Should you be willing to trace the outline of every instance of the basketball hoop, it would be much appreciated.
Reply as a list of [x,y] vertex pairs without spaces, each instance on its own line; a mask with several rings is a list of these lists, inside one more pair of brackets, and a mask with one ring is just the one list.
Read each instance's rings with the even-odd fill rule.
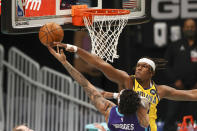
[[73,25],[78,26],[84,26],[88,29],[90,37],[91,37],[92,49],[91,53],[95,54],[101,58],[107,61],[113,62],[114,58],[118,58],[117,51],[118,39],[123,29],[126,25],[127,24],[130,11],[129,10],[117,9],[88,9],[86,5],[75,5],[73,6],[72,7],[72,19]]

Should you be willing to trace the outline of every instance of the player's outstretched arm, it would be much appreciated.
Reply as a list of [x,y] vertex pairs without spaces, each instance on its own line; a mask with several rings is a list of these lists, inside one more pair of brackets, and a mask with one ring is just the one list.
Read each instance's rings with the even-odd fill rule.
[[[113,99],[114,97],[114,93],[105,91],[101,91],[102,96],[107,99]],[[116,98],[115,97],[115,99],[116,99]]]
[[103,97],[102,96],[100,92],[98,91],[97,90],[85,77],[70,64],[66,59],[66,57],[64,53],[62,48],[60,52],[61,53],[57,52],[50,47],[48,47],[49,50],[51,54],[55,56],[63,65],[67,70],[72,77],[82,86],[87,94],[91,101],[98,110],[99,111],[105,116],[106,120],[108,120],[108,118],[110,110],[115,104],[107,100]]
[[159,97],[161,98],[165,98],[170,100],[183,101],[197,101],[197,89],[189,90],[177,90],[174,88],[164,85],[159,85],[157,86]]
[[57,42],[53,44],[56,45],[63,47],[68,51],[77,53],[77,55],[81,57],[83,60],[97,68],[99,70],[103,72],[107,78],[119,84],[120,87],[121,85],[121,88],[126,88],[130,87],[131,82],[127,80],[131,78],[130,77],[125,71],[119,70],[115,68],[111,65],[103,60],[99,57],[95,55],[91,54],[88,52],[84,50],[79,47],[77,47],[72,45],[60,43],[57,43]]
[[102,96],[107,99],[118,99],[118,98],[120,94],[118,93],[114,93],[105,91],[101,91]]

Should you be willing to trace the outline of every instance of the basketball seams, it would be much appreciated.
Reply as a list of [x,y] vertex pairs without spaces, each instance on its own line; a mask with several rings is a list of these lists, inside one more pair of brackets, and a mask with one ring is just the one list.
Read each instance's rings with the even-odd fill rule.
[[[41,39],[46,36],[45,35],[47,35],[47,32],[46,31],[44,31],[44,29],[43,29],[45,26],[43,26],[41,29],[40,32],[44,32],[44,35],[41,36],[41,37],[38,38]],[[43,29],[43,30],[42,29]]]
[[60,38],[58,37],[62,37],[62,40],[64,35],[58,34],[58,32],[52,31],[51,33],[57,37]]
[[[45,34],[41,37],[39,38],[42,39],[46,34],[47,36],[47,32],[45,31],[40,30],[41,32],[45,32]],[[53,32],[62,28],[58,28],[53,30],[49,31],[52,32]]]
[[[54,24],[53,22],[52,25],[49,27],[47,26],[48,33],[52,40],[53,42],[54,40],[54,38],[52,34],[51,35],[52,30],[51,30]],[[49,43],[48,42],[47,40],[47,43],[48,44],[51,44]],[[50,27],[50,32],[49,30]]]
[[53,22],[49,23],[48,23],[44,25],[44,26],[40,28],[39,37],[39,38],[41,42],[42,43],[46,46],[50,45],[50,44],[55,41],[59,42],[57,41],[61,42],[62,41],[64,36],[64,32],[61,26]]
[[[54,26],[54,22],[51,26],[51,35],[52,33],[54,37],[55,34],[56,38],[55,36],[56,39],[54,41],[58,38],[64,37],[59,34],[57,34],[59,33],[55,31],[59,31],[57,30],[62,31],[63,34],[63,31],[61,27],[62,26],[60,26],[56,24],[55,23],[55,28]],[[53,30],[53,26],[55,29],[56,30]]]

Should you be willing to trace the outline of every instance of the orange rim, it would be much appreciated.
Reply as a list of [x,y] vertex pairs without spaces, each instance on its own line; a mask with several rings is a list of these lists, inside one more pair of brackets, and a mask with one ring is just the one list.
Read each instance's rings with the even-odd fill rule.
[[130,13],[130,10],[118,9],[91,9],[86,6],[88,5],[75,5],[73,6],[72,7],[72,21],[73,25],[78,26],[84,26],[83,17],[90,18],[94,17],[95,16],[113,16],[122,15],[126,15]]
[[119,9],[89,9],[85,11],[84,14],[91,15],[104,15],[108,16],[115,15],[125,15],[130,13],[130,11],[129,10]]

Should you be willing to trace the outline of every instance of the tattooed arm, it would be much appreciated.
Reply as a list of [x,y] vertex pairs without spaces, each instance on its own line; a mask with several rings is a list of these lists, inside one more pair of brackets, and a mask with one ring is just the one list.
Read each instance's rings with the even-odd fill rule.
[[107,100],[103,97],[102,96],[100,92],[98,91],[97,90],[85,77],[70,64],[66,59],[66,57],[62,49],[60,53],[59,52],[57,53],[50,47],[48,47],[49,50],[51,54],[55,56],[63,65],[67,70],[72,77],[82,86],[87,94],[91,101],[98,110],[100,112],[104,115],[107,122],[108,122],[108,118],[109,116],[110,110],[115,104]]
[[[52,45],[57,45],[61,47],[64,47],[66,51],[73,52],[74,52],[81,58],[86,62],[90,64],[102,72],[103,72],[106,77],[110,80],[118,84],[119,86],[119,90],[125,89],[126,88],[128,89],[134,85],[131,84],[133,84],[131,80],[129,75],[126,72],[115,68],[110,64],[106,62],[102,59],[99,57],[95,55],[91,54],[83,49],[75,46],[76,50],[75,52],[73,46],[68,45],[70,44],[65,44],[57,42],[56,42]],[[69,48],[67,47],[70,46]]]
[[[84,89],[94,106],[104,115],[106,116],[108,113],[106,112],[112,108],[112,106],[114,106],[116,105],[111,102],[107,100],[103,97],[102,96],[100,92],[98,91],[97,90],[83,75],[74,68],[73,68],[71,64],[66,61],[62,63],[67,70],[70,74]],[[107,117],[108,119],[108,116]]]
[[139,122],[142,127],[147,128],[148,127],[150,123],[149,122],[149,116],[148,111],[150,107],[150,104],[147,98],[143,97],[141,97],[141,103],[137,111],[138,118]]

